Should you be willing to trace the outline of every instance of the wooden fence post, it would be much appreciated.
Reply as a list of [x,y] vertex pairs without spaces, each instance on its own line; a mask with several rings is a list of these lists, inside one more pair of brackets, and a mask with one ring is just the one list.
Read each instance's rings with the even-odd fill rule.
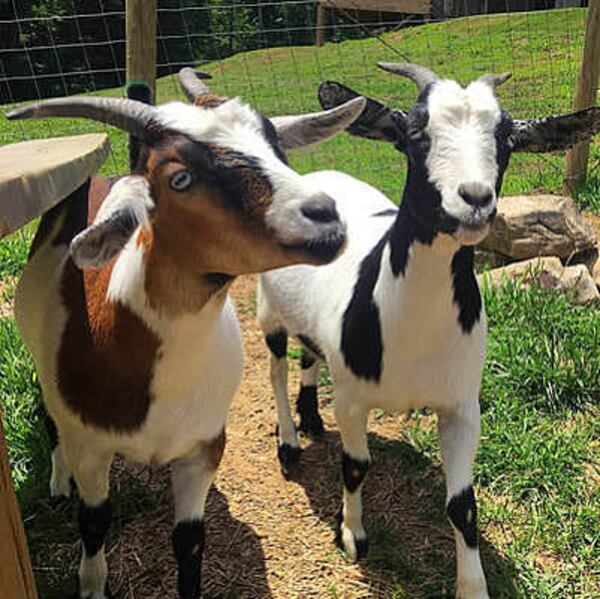
[[317,47],[323,46],[324,42],[325,31],[324,31],[326,16],[326,8],[322,2],[317,2],[316,25],[316,35],[315,42]]
[[[595,104],[597,90],[600,73],[600,0],[590,0],[587,16],[584,50],[573,103],[573,110],[578,111],[589,107]],[[566,177],[565,184],[568,190],[572,192],[577,185],[585,181],[587,173],[587,166],[589,155],[589,142],[584,142],[574,147],[567,153],[566,164]]]
[[150,101],[154,103],[155,97],[156,69],[156,44],[157,0],[126,0],[126,71],[128,83],[143,82],[147,84],[151,93]]
[[0,596],[4,599],[37,599],[37,594],[26,539],[18,505],[13,486],[2,424],[0,418]]

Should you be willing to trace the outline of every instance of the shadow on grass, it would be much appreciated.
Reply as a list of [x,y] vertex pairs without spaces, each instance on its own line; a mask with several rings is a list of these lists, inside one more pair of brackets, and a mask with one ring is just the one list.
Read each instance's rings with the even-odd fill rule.
[[[176,567],[171,546],[173,510],[168,466],[154,469],[125,463],[117,458],[111,474],[111,496],[113,507],[113,520],[106,545],[109,574],[108,586],[113,599],[162,599],[175,596],[176,582]],[[225,496],[214,486],[209,493],[206,510],[206,542],[203,566],[203,597],[209,599],[268,598],[272,596],[267,583],[264,554],[258,537],[250,526],[231,516]],[[22,491],[28,494],[28,510],[24,515],[39,596],[45,599],[63,599],[76,596],[76,580],[81,548],[76,524],[77,496],[56,501],[49,498],[46,484],[41,475],[29,479],[30,488]],[[32,492],[38,495],[38,502],[32,501]]]
[[[455,544],[453,534],[445,514],[445,479],[442,469],[405,442],[387,439],[371,432],[369,439],[372,462],[363,491],[364,522],[369,538],[369,554],[360,564],[366,579],[370,581],[372,597],[454,598],[455,586]],[[315,514],[330,526],[335,534],[342,493],[342,482],[340,465],[341,441],[339,433],[330,432],[308,445],[301,455],[300,469],[293,481],[303,486]],[[514,598],[522,596],[515,586],[516,571],[513,563],[497,553],[492,544],[480,535],[480,550],[491,598]]]

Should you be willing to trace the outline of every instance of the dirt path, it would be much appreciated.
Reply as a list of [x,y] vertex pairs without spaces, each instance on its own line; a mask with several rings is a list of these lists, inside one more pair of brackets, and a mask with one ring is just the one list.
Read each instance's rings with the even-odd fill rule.
[[[341,478],[339,472],[340,441],[333,422],[330,394],[325,390],[322,412],[328,433],[316,443],[304,442],[301,472],[296,481],[285,481],[278,467],[274,432],[275,414],[268,374],[268,354],[255,318],[255,278],[237,280],[233,292],[245,337],[245,375],[230,416],[227,449],[207,505],[207,542],[203,575],[206,597],[257,599],[271,598],[282,599],[334,597],[344,598],[439,597],[451,592],[454,564],[454,544],[443,514],[444,488],[440,469],[416,452],[409,444],[398,442],[404,419],[380,414],[370,425],[374,465],[368,477],[365,495],[366,524],[371,536],[371,552],[367,563],[359,566],[348,563],[334,546],[334,528],[341,497]],[[110,583],[114,598],[155,599],[174,596],[175,571],[170,544],[172,510],[167,469],[151,470],[117,462],[113,474],[115,522],[108,544]],[[72,503],[46,514],[44,526],[32,521],[29,526],[30,539],[34,539],[33,561],[38,575],[44,578],[50,590],[43,599],[65,598],[65,580],[72,588],[79,554]],[[298,366],[291,366],[290,395],[295,396],[298,386]],[[393,593],[403,587],[407,594]]]

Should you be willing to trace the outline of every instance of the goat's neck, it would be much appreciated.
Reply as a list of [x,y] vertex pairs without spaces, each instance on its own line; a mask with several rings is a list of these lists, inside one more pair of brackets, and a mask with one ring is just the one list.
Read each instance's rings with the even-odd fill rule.
[[383,307],[404,322],[416,318],[420,320],[420,314],[427,315],[425,322],[430,322],[432,327],[441,326],[448,320],[454,322],[456,318],[455,291],[457,278],[471,282],[474,278],[472,256],[472,249],[461,245],[449,235],[437,232],[419,220],[411,206],[411,201],[416,199],[405,197],[394,223],[388,233],[388,241],[382,251],[381,268],[375,290]]
[[148,307],[155,313],[168,319],[180,316],[220,311],[225,300],[230,280],[218,278],[208,273],[193,271],[180,261],[163,244],[159,236],[149,227],[139,229],[116,263],[111,285],[116,296],[133,306]]

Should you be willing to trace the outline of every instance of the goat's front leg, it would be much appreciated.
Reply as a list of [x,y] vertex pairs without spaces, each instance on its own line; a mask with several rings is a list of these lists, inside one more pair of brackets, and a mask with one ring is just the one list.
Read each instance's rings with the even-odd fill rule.
[[82,442],[74,442],[67,437],[61,439],[61,445],[67,462],[73,474],[80,497],[78,517],[79,528],[83,543],[82,554],[79,570],[79,595],[81,599],[105,599],[108,570],[104,553],[105,538],[109,528],[111,519],[111,505],[108,497],[109,487],[109,473],[113,457],[112,453],[102,452],[90,445],[86,445]]
[[457,560],[457,589],[456,596],[461,599],[487,599],[488,595],[486,583],[478,549],[477,512],[472,482],[472,467],[480,435],[480,417],[478,400],[467,403],[452,411],[444,411],[439,414],[438,427],[447,485],[447,514],[455,533]]
[[344,484],[342,513],[341,513],[337,540],[352,561],[365,556],[368,549],[368,543],[367,536],[362,523],[362,487],[370,462],[366,430],[369,411],[359,402],[343,401],[340,395],[336,390],[335,415],[340,431],[343,443],[342,464],[342,471]]
[[225,443],[225,430],[210,442],[203,442],[198,450],[190,456],[174,461],[172,465],[172,480],[175,508],[175,526],[172,537],[173,547],[178,566],[178,590],[180,599],[199,599],[201,591],[201,568],[205,537],[204,520],[205,505],[208,492],[223,454]]

